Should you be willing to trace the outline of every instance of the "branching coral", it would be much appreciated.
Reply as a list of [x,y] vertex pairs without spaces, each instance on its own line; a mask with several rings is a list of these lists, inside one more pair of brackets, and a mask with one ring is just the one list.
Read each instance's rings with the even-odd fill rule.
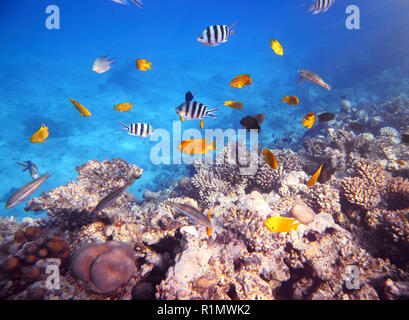
[[382,199],[381,197],[388,180],[381,166],[365,159],[360,159],[355,166],[355,171],[358,176],[353,178],[349,177],[342,179],[340,185],[341,195],[350,203],[366,209],[374,209]]

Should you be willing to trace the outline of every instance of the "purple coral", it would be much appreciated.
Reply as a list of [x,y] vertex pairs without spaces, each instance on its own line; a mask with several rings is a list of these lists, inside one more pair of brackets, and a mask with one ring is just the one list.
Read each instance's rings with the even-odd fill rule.
[[107,242],[102,244],[88,244],[81,248],[74,256],[72,262],[71,269],[75,277],[82,280],[87,283],[92,290],[96,292],[105,294],[113,292],[117,290],[124,284],[128,282],[135,272],[135,260],[132,247],[125,243],[113,242]]

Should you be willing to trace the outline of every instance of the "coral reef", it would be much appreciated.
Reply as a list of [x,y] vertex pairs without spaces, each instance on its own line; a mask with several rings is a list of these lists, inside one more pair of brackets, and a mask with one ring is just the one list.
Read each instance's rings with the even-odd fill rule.
[[[409,146],[401,141],[401,132],[408,130],[409,104],[405,98],[400,97],[374,105],[362,102],[357,105],[343,99],[342,106],[344,113],[335,119],[333,126],[323,125],[316,129],[320,134],[303,142],[303,149],[296,154],[290,150],[271,149],[277,160],[279,168],[273,169],[267,165],[260,149],[249,151],[243,142],[230,142],[219,153],[214,162],[195,161],[191,167],[191,175],[176,177],[170,186],[157,192],[144,190],[144,201],[138,202],[133,195],[125,193],[113,204],[98,214],[92,211],[98,202],[113,190],[142,175],[142,169],[123,160],[89,161],[77,169],[79,175],[77,179],[29,201],[26,210],[46,211],[49,216],[39,219],[0,219],[0,298],[7,299],[330,299],[407,299],[409,295],[409,168],[405,163],[409,158]],[[164,201],[187,204],[201,211],[211,209],[212,232],[166,205]],[[303,223],[289,232],[270,232],[263,223],[270,217],[294,218]],[[310,188],[305,184],[323,162],[333,170]],[[46,271],[51,265],[60,269],[59,288],[46,286]],[[350,286],[355,271],[359,270],[359,286]]]
[[[102,199],[113,190],[120,187],[133,180],[141,177],[143,170],[134,165],[129,164],[125,161],[121,159],[114,159],[111,161],[106,159],[102,162],[95,160],[88,161],[80,167],[75,168],[79,174],[76,181],[71,181],[67,185],[59,187],[29,201],[25,211],[46,211],[51,218],[47,220],[47,223],[64,229],[71,229],[80,227],[89,224],[95,220],[93,209],[98,203]],[[104,213],[112,213],[111,216],[115,216],[117,211],[126,210],[130,206],[129,195],[126,193],[112,205],[104,210]]]

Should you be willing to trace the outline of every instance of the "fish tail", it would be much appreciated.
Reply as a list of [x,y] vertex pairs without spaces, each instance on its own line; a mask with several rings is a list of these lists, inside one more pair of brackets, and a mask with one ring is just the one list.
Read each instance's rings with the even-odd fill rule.
[[213,114],[211,114],[219,109],[220,108],[213,108],[215,109],[208,110],[208,114],[207,115],[212,117],[217,118],[217,116]]
[[333,88],[329,85],[327,84],[326,84],[325,88],[329,91]]
[[211,150],[216,150],[216,141],[212,141],[214,142],[211,144]]
[[232,35],[237,34],[234,30],[235,26],[236,28],[237,22],[235,22],[229,29],[229,35],[234,34]]
[[26,168],[23,169],[23,172],[27,170],[28,170],[28,165],[23,163],[17,162],[16,163]]
[[129,126],[126,125],[121,122],[119,123],[125,128],[120,129],[122,130],[126,130],[129,131]]

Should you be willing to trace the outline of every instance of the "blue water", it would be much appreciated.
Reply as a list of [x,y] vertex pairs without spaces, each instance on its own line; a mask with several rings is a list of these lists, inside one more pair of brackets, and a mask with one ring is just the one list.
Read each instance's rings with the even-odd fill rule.
[[[169,131],[172,138],[173,123],[179,119],[174,110],[184,99],[185,92],[191,90],[198,101],[219,108],[216,118],[205,121],[206,128],[239,129],[241,117],[263,112],[267,114],[259,139],[260,144],[272,144],[275,138],[298,132],[302,135],[308,131],[301,126],[301,119],[307,112],[339,112],[339,97],[346,94],[355,106],[360,100],[373,102],[408,92],[409,71],[408,0],[338,0],[325,14],[307,15],[305,6],[314,0],[222,0],[144,0],[145,9],[133,5],[125,6],[106,0],[1,0],[0,5],[0,146],[1,150],[0,173],[0,205],[2,209],[11,193],[32,179],[14,162],[30,160],[37,164],[41,173],[49,171],[53,175],[35,194],[63,185],[77,176],[75,168],[88,160],[120,157],[143,168],[144,175],[130,190],[140,199],[145,188],[157,191],[175,182],[189,171],[184,164],[154,165],[150,160],[150,150],[157,143],[147,138],[132,137],[122,131],[119,122],[144,122]],[[211,24],[231,24],[237,22],[236,33],[226,43],[216,47],[206,47],[196,40],[201,31]],[[310,83],[297,84],[299,69],[313,70],[334,88],[329,92]],[[109,54],[118,59],[112,69],[101,75],[91,71],[91,66],[96,58]],[[361,30],[347,30],[345,8],[351,4],[360,6]],[[57,5],[60,11],[60,30],[48,30],[45,26],[47,5]],[[33,145],[28,139],[43,123],[49,127],[50,134],[45,143]],[[236,75],[249,73],[253,79],[252,85],[240,89],[228,87],[230,82]],[[20,218],[29,215],[22,204],[14,208],[0,211],[0,215],[12,215]],[[86,106],[92,113],[90,118],[81,117],[70,101],[71,97]],[[272,37],[280,41],[286,51],[283,57],[274,54],[269,44]],[[144,73],[135,68],[136,58],[143,58],[152,62],[152,69]],[[282,95],[298,95],[302,102],[297,106],[282,104]],[[113,111],[113,104],[129,102],[135,106],[130,112]],[[240,101],[246,106],[239,111],[222,105],[228,100]],[[184,121],[181,129],[198,128],[197,121]]]

